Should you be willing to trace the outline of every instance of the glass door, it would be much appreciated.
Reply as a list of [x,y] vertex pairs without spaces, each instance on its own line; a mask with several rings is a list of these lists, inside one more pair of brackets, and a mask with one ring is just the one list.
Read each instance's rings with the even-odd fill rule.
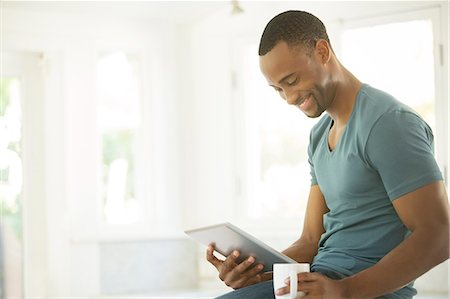
[[44,179],[46,172],[44,165],[43,135],[43,83],[42,54],[36,53],[20,53],[3,51],[2,55],[0,79],[0,299],[13,298],[27,298],[39,296],[44,297],[46,284],[46,264],[47,225],[44,187]]
[[21,198],[22,190],[23,173],[22,164],[22,148],[21,144],[22,136],[22,111],[20,93],[21,82],[18,76],[3,74],[3,69],[0,81],[0,183],[0,298],[23,298],[23,253],[22,202]]

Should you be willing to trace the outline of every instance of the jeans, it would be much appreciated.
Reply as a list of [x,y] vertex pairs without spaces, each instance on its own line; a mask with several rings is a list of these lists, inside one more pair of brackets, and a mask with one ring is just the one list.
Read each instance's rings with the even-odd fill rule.
[[273,280],[268,281],[253,285],[236,290],[223,295],[216,298],[217,299],[275,299],[273,285]]
[[[275,299],[274,291],[273,286],[273,280],[260,283],[239,289],[233,291],[225,294],[216,298],[217,299]],[[404,295],[393,293],[376,298],[379,299],[408,299],[412,298],[414,294],[408,295]],[[338,280],[344,278],[345,276],[339,273],[328,271],[319,271],[324,275],[332,279]]]
[[[215,299],[275,299],[273,284],[272,280],[268,281],[246,287],[233,291],[218,297]],[[325,271],[321,273],[332,279],[341,279],[345,277],[339,273],[333,272]]]

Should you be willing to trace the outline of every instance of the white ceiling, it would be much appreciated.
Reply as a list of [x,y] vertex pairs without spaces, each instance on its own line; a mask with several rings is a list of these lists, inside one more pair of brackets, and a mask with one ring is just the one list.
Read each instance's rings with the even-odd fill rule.
[[[143,0],[139,1],[110,1],[106,0],[98,1],[34,1],[0,0],[0,7],[16,10],[80,15],[99,17],[97,16],[146,20],[153,20],[180,23],[189,22],[219,11],[231,14],[232,8],[231,0],[177,1],[166,0],[162,1]],[[258,11],[264,6],[277,7],[291,9],[313,10],[321,16],[329,19],[362,17],[385,12],[412,10],[423,7],[431,7],[442,1],[341,1],[337,0],[329,1],[273,1],[239,0],[240,5],[245,11]]]
[[222,10],[227,10],[231,11],[232,6],[230,1],[169,1],[164,1],[0,1],[2,7],[15,10],[42,12],[84,15],[87,16],[96,16],[115,17],[146,20],[161,20],[180,23],[194,20],[203,16]]

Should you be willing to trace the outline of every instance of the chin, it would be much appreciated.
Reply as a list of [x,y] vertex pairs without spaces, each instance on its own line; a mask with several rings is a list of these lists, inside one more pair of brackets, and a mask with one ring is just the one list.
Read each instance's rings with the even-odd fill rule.
[[319,110],[317,111],[313,114],[306,114],[305,112],[305,115],[309,118],[317,118],[321,116],[323,114],[324,110],[320,111],[322,110]]

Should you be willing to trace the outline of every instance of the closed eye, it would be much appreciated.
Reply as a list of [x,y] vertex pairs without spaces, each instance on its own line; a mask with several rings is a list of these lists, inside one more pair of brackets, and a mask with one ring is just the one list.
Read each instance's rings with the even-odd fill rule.
[[288,86],[292,86],[296,84],[298,80],[297,81],[297,77],[295,77],[295,79],[294,77],[292,81],[292,78],[290,81],[286,81],[286,83]]

